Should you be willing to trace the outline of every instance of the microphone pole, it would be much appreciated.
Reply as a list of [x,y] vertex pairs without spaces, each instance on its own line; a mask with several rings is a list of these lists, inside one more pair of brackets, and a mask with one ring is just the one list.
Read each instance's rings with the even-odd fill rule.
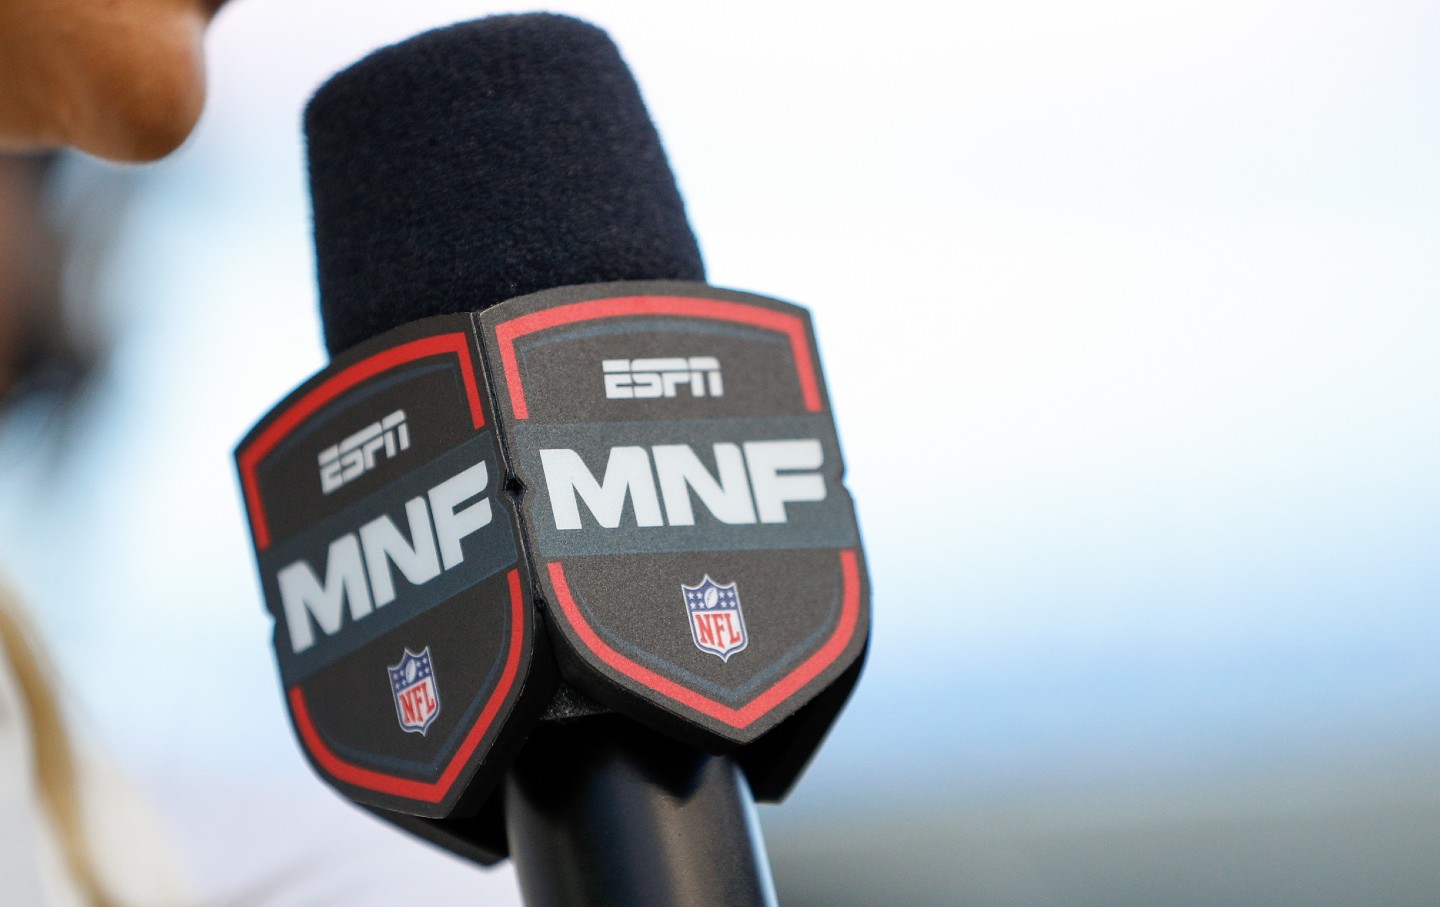
[[735,762],[726,756],[709,756],[655,734],[626,719],[606,716],[543,727],[532,739],[505,783],[504,801],[511,854],[527,907],[620,907],[625,904],[694,907],[722,904],[738,907],[766,907],[777,903],[770,871],[748,784]]

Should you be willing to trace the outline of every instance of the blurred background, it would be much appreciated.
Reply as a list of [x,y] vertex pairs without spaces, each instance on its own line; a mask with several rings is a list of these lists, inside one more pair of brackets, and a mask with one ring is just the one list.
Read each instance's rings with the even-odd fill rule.
[[[590,2],[553,4],[608,29],[633,68],[671,157],[714,284],[767,293],[813,309],[874,579],[872,659],[850,706],[790,801],[761,810],[783,903],[791,905],[1440,904],[1440,91],[1440,6],[1424,1],[1258,0],[841,4]],[[381,904],[424,893],[429,904],[518,904],[511,870],[482,871],[406,839],[343,803],[309,774],[285,719],[230,451],[257,418],[322,363],[298,114],[322,79],[372,49],[429,27],[509,9],[447,0],[235,0],[211,31],[212,97],[199,131],[163,164],[126,169],[75,156],[55,161],[44,202],[49,227],[68,252],[61,284],[88,381],[63,409],[29,401],[0,425],[0,562],[55,649],[82,730],[152,796],[206,904]]]

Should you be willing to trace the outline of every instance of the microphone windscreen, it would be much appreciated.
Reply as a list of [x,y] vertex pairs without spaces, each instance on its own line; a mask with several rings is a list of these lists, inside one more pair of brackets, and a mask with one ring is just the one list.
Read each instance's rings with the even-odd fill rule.
[[704,266],[674,179],[632,76],[605,32],[564,15],[529,14],[494,17],[431,31],[374,53],[333,77],[317,91],[305,114],[320,298],[327,346],[332,355],[400,324],[430,315],[481,309],[506,299],[556,286],[624,280],[704,280]]

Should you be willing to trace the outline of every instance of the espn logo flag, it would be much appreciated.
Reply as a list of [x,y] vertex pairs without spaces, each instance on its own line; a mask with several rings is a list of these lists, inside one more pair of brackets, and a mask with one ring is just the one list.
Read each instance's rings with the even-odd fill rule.
[[802,308],[762,297],[678,281],[564,287],[507,301],[481,312],[424,318],[359,344],[292,393],[253,429],[236,452],[282,682],[297,735],[317,773],[358,803],[430,818],[474,815],[546,710],[559,678],[601,704],[706,750],[735,752],[759,799],[782,797],[828,729],[859,673],[869,634],[869,588],[857,527],[808,315]]

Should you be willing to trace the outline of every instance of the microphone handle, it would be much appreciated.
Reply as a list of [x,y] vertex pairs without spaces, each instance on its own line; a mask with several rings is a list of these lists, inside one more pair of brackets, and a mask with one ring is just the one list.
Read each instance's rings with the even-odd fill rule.
[[713,907],[776,907],[777,901],[751,792],[743,774],[731,757],[703,754],[618,716],[606,715],[544,725],[536,731],[504,782],[504,810],[510,850],[526,907]]

